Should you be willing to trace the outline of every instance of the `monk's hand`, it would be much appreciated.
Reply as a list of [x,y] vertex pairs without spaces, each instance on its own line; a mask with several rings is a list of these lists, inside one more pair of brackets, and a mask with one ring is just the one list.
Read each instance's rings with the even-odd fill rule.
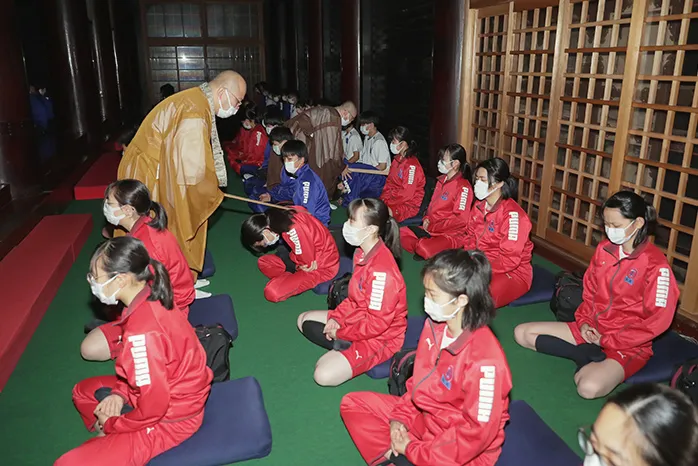
[[259,196],[260,201],[266,202],[270,202],[271,201],[271,197],[269,193],[264,193]]
[[349,168],[349,166],[346,166],[341,175],[342,179],[344,180],[351,179],[352,177]]
[[124,400],[120,395],[112,394],[103,399],[97,406],[94,412],[95,415],[98,415],[98,413],[102,413],[108,417],[119,416],[124,405]]

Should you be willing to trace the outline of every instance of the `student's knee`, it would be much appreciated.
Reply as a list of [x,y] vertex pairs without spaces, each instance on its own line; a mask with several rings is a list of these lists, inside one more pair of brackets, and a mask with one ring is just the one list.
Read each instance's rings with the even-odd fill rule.
[[602,397],[608,394],[611,390],[600,379],[593,377],[581,377],[577,383],[577,392],[582,398],[591,400]]
[[535,336],[531,331],[531,325],[527,323],[525,324],[521,324],[515,327],[514,332],[515,341],[520,345],[526,347],[533,347],[535,342]]
[[80,347],[80,351],[82,358],[88,361],[108,361],[111,357],[109,346],[104,336],[99,329],[95,329],[88,334],[83,340]]
[[269,302],[276,303],[286,300],[286,296],[281,293],[278,286],[270,286],[271,282],[266,285],[264,291],[265,300],[266,298]]
[[327,369],[321,365],[315,368],[314,375],[314,379],[317,384],[324,387],[331,387],[339,385],[342,382],[338,382],[336,377],[333,371]]
[[340,404],[340,416],[344,417],[345,413],[350,413],[356,411],[359,404],[359,399],[362,395],[361,392],[354,392],[344,395]]
[[303,331],[302,326],[305,319],[307,313],[305,312],[299,315],[297,319],[297,326],[298,330],[302,333]]

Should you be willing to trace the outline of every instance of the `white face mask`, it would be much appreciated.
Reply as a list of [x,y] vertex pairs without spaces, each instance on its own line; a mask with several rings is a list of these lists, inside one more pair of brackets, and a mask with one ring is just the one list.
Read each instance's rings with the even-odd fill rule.
[[265,126],[266,133],[269,135],[271,132],[275,127],[276,126],[267,126],[266,128]]
[[282,154],[281,153],[281,146],[279,145],[273,145],[272,148],[274,153],[278,155]]
[[346,118],[342,116],[341,119],[341,124],[344,128],[344,126],[348,126],[353,120],[346,119]]
[[111,296],[106,296],[104,293],[104,287],[117,278],[117,276],[115,276],[103,283],[97,283],[94,279],[90,279],[89,283],[90,285],[92,294],[100,300],[103,304],[108,305],[116,305],[118,302],[116,295],[122,288],[117,289]]
[[111,208],[105,199],[103,206],[103,213],[107,221],[111,224],[117,226],[119,225],[120,221],[126,217],[126,215],[122,213],[123,214],[118,216],[114,213],[120,208]]
[[477,180],[473,189],[475,195],[478,200],[482,200],[488,197],[494,190],[489,191],[488,188],[489,187],[487,183],[481,180]]
[[291,174],[295,174],[298,170],[299,169],[295,166],[295,162],[291,161],[287,161],[283,163],[286,171]]
[[346,242],[352,246],[358,247],[364,242],[369,235],[365,235],[363,238],[359,239],[359,233],[369,227],[357,228],[350,224],[349,221],[346,221],[343,226],[342,232],[344,238]]
[[269,240],[266,235],[263,234],[266,246],[269,247],[274,245],[278,242],[280,238],[278,234],[269,231],[269,234],[272,235],[273,240]]
[[398,149],[399,144],[391,143],[390,145],[390,149],[391,153],[396,155],[400,153],[400,152]]
[[[443,160],[439,160],[438,164],[437,165],[438,171],[442,174],[446,174],[450,172],[450,168],[448,168],[446,164]],[[452,166],[452,161],[451,164]]]
[[583,464],[583,466],[607,466],[605,462],[597,453],[594,453],[590,455],[586,455]]
[[626,236],[627,229],[633,225],[634,221],[624,228],[617,228],[605,227],[605,231],[608,238],[611,242],[617,245],[622,245],[631,239],[636,233],[637,229],[633,230],[633,231],[630,235]]
[[248,123],[243,123],[243,127],[247,130],[251,130],[252,129],[252,125],[246,124]]
[[362,126],[361,125],[360,130],[363,135],[368,135],[369,133],[368,127],[366,126]]
[[219,108],[217,112],[217,115],[219,118],[226,119],[236,114],[238,110],[237,108],[232,106],[232,103],[229,92],[225,90],[229,108],[226,110],[223,109],[222,99],[219,96]]
[[424,299],[424,305],[425,311],[433,321],[438,322],[444,322],[449,320],[453,318],[458,312],[461,308],[457,308],[454,312],[448,315],[443,314],[443,307],[447,306],[455,301],[458,298],[454,298],[447,303],[441,305],[433,301],[429,297],[425,296]]

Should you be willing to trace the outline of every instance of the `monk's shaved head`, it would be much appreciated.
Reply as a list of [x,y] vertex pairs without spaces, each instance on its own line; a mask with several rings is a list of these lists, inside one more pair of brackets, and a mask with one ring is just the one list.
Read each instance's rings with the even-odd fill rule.
[[238,73],[232,70],[228,70],[220,73],[214,80],[210,82],[210,86],[213,93],[218,98],[214,98],[214,105],[217,111],[221,101],[227,102],[229,96],[233,106],[238,107],[245,98],[247,90],[247,85],[245,79]]
[[355,105],[352,101],[347,101],[335,108],[342,118],[344,120],[341,125],[345,126],[349,124],[356,118],[357,114],[357,109]]

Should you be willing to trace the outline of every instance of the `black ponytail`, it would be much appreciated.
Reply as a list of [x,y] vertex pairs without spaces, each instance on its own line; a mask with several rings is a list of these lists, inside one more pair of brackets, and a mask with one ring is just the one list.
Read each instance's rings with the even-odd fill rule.
[[254,214],[244,221],[241,227],[241,241],[245,247],[255,252],[260,253],[268,248],[256,246],[256,244],[264,240],[263,231],[268,229],[279,235],[288,232],[291,228],[296,211],[292,210],[270,208],[263,213]]
[[500,182],[504,182],[501,189],[501,195],[502,199],[512,199],[516,200],[518,196],[518,188],[516,180],[511,174],[508,164],[500,157],[493,158],[484,160],[478,164],[476,169],[483,168],[487,171],[488,177],[488,185],[491,186]]
[[390,144],[392,140],[396,140],[400,142],[406,142],[408,146],[405,155],[406,158],[415,157],[418,155],[418,146],[415,140],[412,139],[410,131],[406,127],[402,126],[397,126],[391,130],[388,134],[388,143]]
[[111,277],[121,274],[132,274],[137,282],[151,282],[151,293],[147,300],[158,301],[168,310],[173,309],[173,293],[168,272],[160,262],[151,259],[143,243],[138,239],[131,236],[124,236],[111,239],[99,246],[93,255],[90,264],[91,273],[95,274],[97,261],[101,259],[101,268]]
[[457,160],[460,164],[460,172],[462,177],[472,183],[472,168],[468,162],[467,157],[467,153],[462,145],[454,143],[455,144],[449,144],[440,149],[438,156],[439,160],[443,160],[444,156],[448,154],[451,160]]
[[365,198],[363,199],[356,199],[349,204],[348,208],[349,218],[354,219],[359,208],[364,207],[363,218],[366,226],[377,226],[379,236],[390,250],[395,259],[399,262],[402,252],[400,242],[399,226],[395,219],[390,216],[388,208],[382,200],[371,198]]
[[655,234],[657,222],[657,214],[655,209],[652,205],[647,203],[641,196],[631,191],[624,190],[614,194],[603,204],[602,211],[607,208],[614,208],[618,209],[624,218],[631,220],[638,218],[644,218],[644,225],[638,231],[634,238],[633,247],[636,248],[641,244],[650,236]]
[[120,206],[130,206],[134,208],[139,216],[147,216],[152,217],[148,225],[159,231],[166,229],[168,224],[168,218],[165,209],[158,203],[151,200],[150,192],[146,186],[140,181],[133,179],[125,179],[111,183],[107,188],[105,192],[105,198],[113,193],[114,197]]

